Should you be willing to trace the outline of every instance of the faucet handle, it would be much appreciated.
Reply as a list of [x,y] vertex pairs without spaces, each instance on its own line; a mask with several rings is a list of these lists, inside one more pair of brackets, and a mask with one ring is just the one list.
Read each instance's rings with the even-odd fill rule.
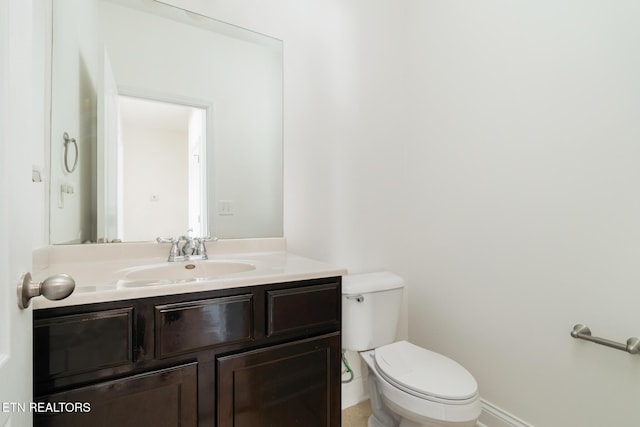
[[157,237],[156,240],[159,243],[171,243],[172,245],[170,251],[168,262],[175,261],[180,255],[180,251],[178,246],[180,241],[182,240],[181,238],[175,239],[177,238],[169,238]]
[[157,237],[156,239],[157,243],[173,243],[177,240],[176,239],[172,237],[170,238],[161,237]]
[[207,241],[215,241],[219,240],[215,237],[207,236],[203,237],[194,239],[196,241],[197,245],[195,254],[202,256],[202,259],[208,259],[205,243]]

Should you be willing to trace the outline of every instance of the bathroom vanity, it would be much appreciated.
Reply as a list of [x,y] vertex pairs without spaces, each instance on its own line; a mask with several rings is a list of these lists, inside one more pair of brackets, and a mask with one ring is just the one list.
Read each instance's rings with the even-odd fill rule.
[[[110,278],[83,291],[82,282],[70,299],[54,302],[34,299],[34,401],[49,407],[48,411],[35,414],[35,426],[115,425],[122,426],[193,426],[242,427],[275,426],[340,426],[341,276],[344,271],[283,252],[266,254],[242,254],[243,262],[256,264],[253,271],[229,274],[222,277],[155,285],[147,283],[136,288],[136,282]],[[93,266],[108,270],[103,262]]]

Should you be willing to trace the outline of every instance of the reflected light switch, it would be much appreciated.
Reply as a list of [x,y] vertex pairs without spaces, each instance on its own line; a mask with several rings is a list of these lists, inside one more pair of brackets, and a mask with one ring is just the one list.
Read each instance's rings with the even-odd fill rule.
[[218,203],[218,214],[221,215],[234,215],[235,213],[235,202],[232,200],[219,200]]

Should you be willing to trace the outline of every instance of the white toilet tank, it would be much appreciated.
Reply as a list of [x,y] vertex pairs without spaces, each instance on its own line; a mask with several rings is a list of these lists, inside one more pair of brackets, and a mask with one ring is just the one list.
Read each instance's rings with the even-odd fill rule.
[[394,342],[399,319],[404,281],[400,276],[389,272],[378,272],[374,273],[356,274],[343,276],[342,287],[342,347],[347,350],[360,351],[372,349]]

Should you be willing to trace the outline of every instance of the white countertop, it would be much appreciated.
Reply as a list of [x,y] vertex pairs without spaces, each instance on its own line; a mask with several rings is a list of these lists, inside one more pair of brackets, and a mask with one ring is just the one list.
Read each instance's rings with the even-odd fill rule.
[[345,275],[347,270],[287,252],[284,239],[247,239],[209,243],[207,247],[209,259],[218,262],[238,262],[254,266],[253,270],[223,275],[218,277],[191,279],[187,281],[167,281],[163,284],[149,283],[128,278],[126,273],[134,268],[152,265],[172,265],[188,264],[189,260],[167,263],[170,245],[155,243],[51,246],[34,252],[34,281],[41,281],[54,274],[65,273],[71,275],[77,284],[74,292],[64,300],[52,301],[39,297],[32,299],[33,308],[38,309],[94,303],[223,289]]

